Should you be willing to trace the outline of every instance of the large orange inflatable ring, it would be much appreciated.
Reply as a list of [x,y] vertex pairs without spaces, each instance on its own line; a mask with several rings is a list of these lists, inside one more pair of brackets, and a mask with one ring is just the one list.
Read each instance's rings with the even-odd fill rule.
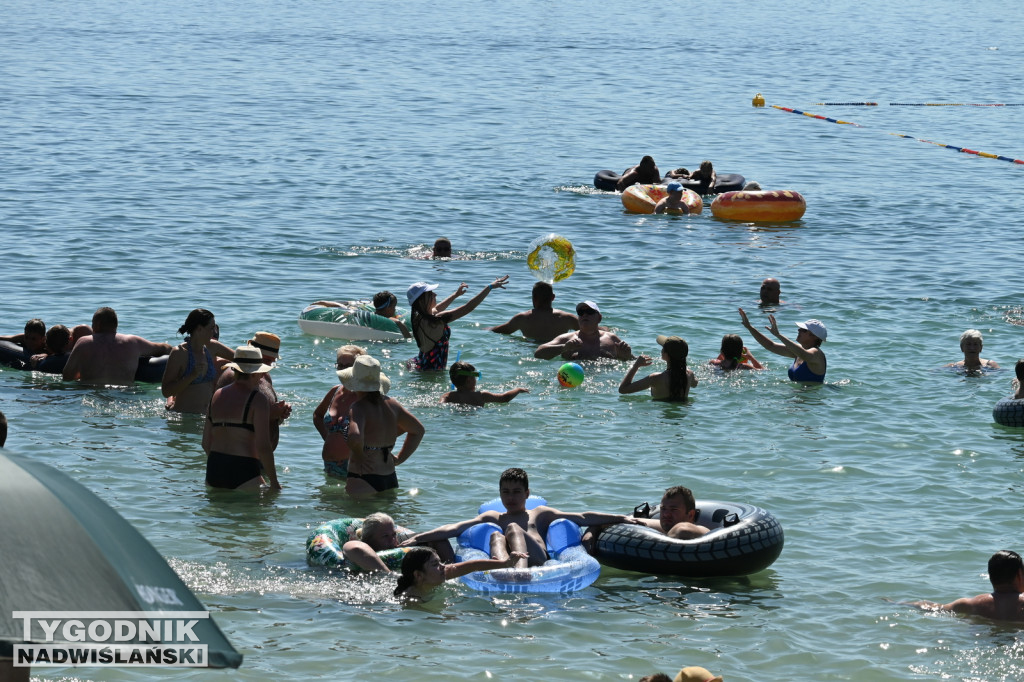
[[[641,184],[635,184],[625,189],[621,195],[621,201],[626,210],[633,213],[653,214],[657,203],[668,194],[665,185]],[[697,193],[688,189],[683,189],[683,202],[688,208],[691,215],[700,214],[703,209],[703,201]]]
[[806,212],[806,202],[798,192],[790,190],[775,190],[771,191],[739,191],[727,192],[716,197],[711,205],[711,213],[718,219],[750,222],[786,222],[799,220]]

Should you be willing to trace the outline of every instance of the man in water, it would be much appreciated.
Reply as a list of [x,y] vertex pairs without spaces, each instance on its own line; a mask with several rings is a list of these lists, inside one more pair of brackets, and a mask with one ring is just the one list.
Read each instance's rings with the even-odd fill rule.
[[678,182],[669,182],[666,188],[668,195],[662,199],[656,204],[654,213],[657,214],[665,213],[687,215],[689,214],[689,207],[683,202],[684,190],[683,185]]
[[568,513],[545,506],[538,506],[528,510],[526,506],[530,492],[527,472],[519,468],[509,468],[502,473],[499,480],[499,493],[506,512],[488,511],[472,519],[439,527],[433,530],[417,534],[401,543],[402,547],[438,541],[457,536],[472,526],[482,523],[493,523],[500,527],[501,532],[495,531],[491,536],[491,557],[495,559],[507,559],[512,552],[522,552],[525,556],[516,562],[516,567],[540,566],[549,558],[546,549],[546,536],[550,524],[559,519],[568,519],[581,526],[600,524],[631,523],[635,524],[641,521],[622,515],[596,512]]
[[629,344],[622,340],[613,333],[599,327],[602,317],[596,302],[588,300],[577,305],[576,310],[579,322],[579,330],[565,333],[539,346],[535,352],[535,357],[541,359],[552,359],[559,356],[567,360],[586,360],[604,358],[627,360],[632,358],[632,352]]
[[139,336],[117,333],[118,321],[116,312],[111,307],[101,307],[94,314],[92,320],[93,335],[81,337],[73,348],[62,373],[64,380],[75,380],[87,383],[111,385],[131,385],[139,366],[139,358],[166,355],[173,349],[169,344],[151,342]]
[[25,325],[23,333],[7,336],[0,336],[0,341],[7,341],[15,344],[23,348],[26,356],[45,352],[45,335],[47,331],[45,324],[41,319],[35,318],[28,321]]
[[491,331],[503,334],[512,334],[520,330],[525,337],[543,344],[561,334],[579,329],[579,322],[576,316],[570,313],[553,308],[552,304],[555,297],[552,285],[546,282],[538,282],[533,285],[532,296],[533,310],[518,313],[505,323],[490,328]]
[[761,284],[759,305],[763,307],[766,306],[773,306],[783,304],[780,300],[781,288],[779,280],[769,277],[763,280]]
[[[694,495],[690,489],[684,486],[673,486],[666,490],[661,500],[659,510],[659,519],[637,518],[634,522],[656,530],[672,538],[681,539],[689,539],[701,537],[710,532],[708,528],[695,523],[697,513]],[[583,536],[582,541],[588,552],[592,552],[596,541],[605,526],[591,526]]]
[[996,620],[1009,621],[1024,621],[1024,564],[1020,555],[1013,551],[1002,550],[992,555],[988,562],[989,578],[993,588],[993,592],[972,597],[958,599],[946,605],[928,601],[919,601],[912,604],[928,610],[943,610],[961,614],[980,616]]
[[968,329],[960,336],[960,348],[964,355],[964,359],[946,366],[971,371],[975,371],[983,369],[999,369],[999,365],[991,360],[981,358],[980,354],[983,349],[983,340],[981,332],[976,329]]

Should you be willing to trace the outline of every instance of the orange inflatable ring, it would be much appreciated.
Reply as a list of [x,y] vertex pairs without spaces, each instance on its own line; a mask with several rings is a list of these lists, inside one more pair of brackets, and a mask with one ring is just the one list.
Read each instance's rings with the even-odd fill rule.
[[[665,185],[643,184],[635,184],[625,189],[621,195],[621,201],[626,210],[633,213],[654,214],[656,204],[663,198],[668,195]],[[690,214],[700,214],[703,209],[703,201],[697,193],[688,189],[683,189],[683,202],[689,209]]]
[[718,219],[754,222],[785,222],[799,220],[806,212],[806,202],[798,192],[790,190],[776,190],[772,191],[733,191],[718,195],[711,204],[711,212]]

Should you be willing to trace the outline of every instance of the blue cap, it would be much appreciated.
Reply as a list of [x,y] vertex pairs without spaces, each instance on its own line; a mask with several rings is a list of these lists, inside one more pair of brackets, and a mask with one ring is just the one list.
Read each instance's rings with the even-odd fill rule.
[[684,189],[682,184],[678,182],[672,182],[667,185],[666,190],[669,192],[680,192]]

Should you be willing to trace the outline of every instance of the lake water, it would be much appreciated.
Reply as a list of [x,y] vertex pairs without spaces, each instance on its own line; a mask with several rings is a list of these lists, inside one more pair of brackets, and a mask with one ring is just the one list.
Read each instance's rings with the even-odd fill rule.
[[[1020,512],[1024,433],[993,425],[990,407],[1010,390],[1014,361],[1023,354],[1020,274],[1023,167],[893,136],[899,134],[1024,159],[1024,107],[891,107],[888,102],[1022,103],[1021,6],[995,2],[782,2],[620,6],[589,3],[209,3],[78,2],[63,5],[7,0],[0,32],[0,218],[9,246],[0,253],[4,333],[16,333],[30,316],[71,326],[106,304],[118,309],[123,331],[170,343],[190,308],[213,309],[229,346],[264,328],[284,339],[274,384],[295,409],[276,452],[284,492],[259,499],[206,492],[199,419],[166,414],[158,386],[89,390],[31,373],[0,369],[0,406],[11,422],[8,446],[68,472],[120,511],[172,562],[246,659],[232,679],[626,680],[701,664],[733,682],[775,680],[1012,680],[1024,678],[1024,647],[1017,629],[917,611],[898,602],[922,598],[944,601],[989,590],[986,559],[999,548],[1024,549]],[[321,521],[383,510],[416,531],[469,516],[497,491],[497,475],[509,465],[528,469],[533,490],[559,509],[625,511],[681,482],[702,498],[744,501],[770,509],[785,527],[786,549],[772,568],[744,579],[685,580],[605,569],[595,585],[570,596],[484,596],[453,582],[433,609],[396,604],[386,580],[356,581],[305,566],[304,538]],[[404,372],[410,345],[372,345],[401,399],[426,425],[425,442],[401,470],[398,495],[356,503],[323,474],[311,412],[333,382],[334,341],[301,334],[294,318],[312,300],[363,298],[385,287],[401,295],[414,280],[440,281],[442,294],[467,281],[472,293],[504,273],[511,283],[453,326],[452,351],[482,370],[482,389],[530,388],[511,404],[464,412],[437,404],[447,379]],[[534,360],[529,343],[485,330],[529,306],[528,244],[549,231],[573,240],[578,270],[555,288],[563,310],[593,298],[610,326],[637,351],[657,355],[656,334],[683,335],[700,383],[685,406],[616,394],[626,362],[592,365],[579,389],[558,388],[555,361]],[[664,170],[712,158],[717,169],[804,194],[809,209],[801,222],[777,227],[718,222],[709,213],[685,218],[626,215],[617,196],[591,188],[596,170],[625,168],[649,152]],[[829,325],[827,385],[792,385],[783,359],[758,349],[739,324],[737,306],[765,325],[756,303],[759,281],[778,276],[786,303],[776,312],[784,334],[811,316]],[[706,368],[725,333],[740,333],[768,371],[723,378]],[[970,378],[947,369],[967,328],[983,331],[987,356],[1005,369]],[[127,669],[34,670],[45,678],[138,679]],[[860,123],[858,128],[750,106],[757,91],[773,104]],[[436,262],[412,257],[440,236],[450,237],[460,258]],[[866,102],[882,105],[818,107],[815,102]],[[162,676],[208,678],[212,673],[167,671]]]

